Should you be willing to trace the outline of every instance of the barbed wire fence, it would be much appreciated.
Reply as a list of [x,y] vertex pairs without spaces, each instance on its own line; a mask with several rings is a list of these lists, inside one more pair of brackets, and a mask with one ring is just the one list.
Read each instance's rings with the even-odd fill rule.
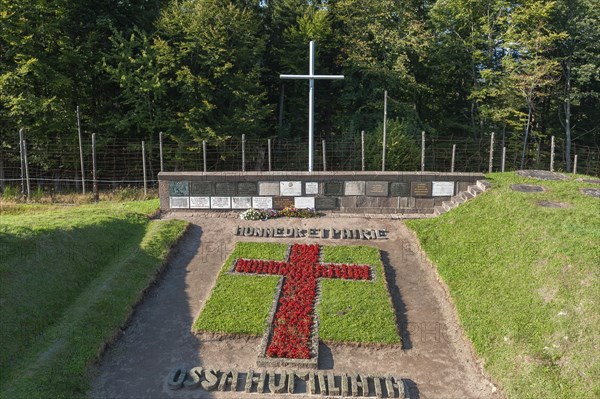
[[[308,149],[308,138],[290,139],[275,138],[267,139],[236,137],[217,143],[176,141],[163,134],[145,142],[134,142],[117,138],[103,139],[84,138],[80,147],[77,141],[66,142],[32,143],[17,136],[0,150],[0,190],[19,190],[25,197],[30,190],[59,193],[91,191],[94,186],[99,190],[109,190],[124,187],[156,188],[158,184],[157,174],[162,170],[167,171],[307,171]],[[503,140],[431,137],[425,134],[414,142],[419,151],[399,164],[381,166],[383,144],[374,152],[373,147],[365,148],[364,136],[358,135],[319,137],[315,138],[314,171],[326,170],[334,175],[336,171],[387,170],[450,172],[485,172],[511,171],[521,169],[522,142],[510,139]],[[532,141],[526,148],[523,169],[566,170],[564,142],[552,144],[552,140]],[[577,173],[600,176],[600,147],[585,146],[574,143],[572,147],[572,169]],[[405,165],[421,165],[416,168]]]

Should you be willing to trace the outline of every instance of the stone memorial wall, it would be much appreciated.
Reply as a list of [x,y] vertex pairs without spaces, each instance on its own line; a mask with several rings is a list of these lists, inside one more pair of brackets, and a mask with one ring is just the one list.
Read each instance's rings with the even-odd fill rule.
[[231,211],[252,208],[265,209],[270,208],[279,210],[291,206],[298,208],[313,208],[319,211],[329,211],[347,213],[424,214],[433,213],[435,206],[439,206],[478,181],[484,179],[484,175],[479,173],[396,172],[213,172],[161,172],[158,177],[161,211],[181,211],[200,210]]

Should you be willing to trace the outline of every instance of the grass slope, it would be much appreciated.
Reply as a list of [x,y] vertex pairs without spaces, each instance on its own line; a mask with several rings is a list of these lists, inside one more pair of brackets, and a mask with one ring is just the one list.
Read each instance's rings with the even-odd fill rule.
[[[592,398],[600,395],[600,200],[579,193],[578,188],[594,185],[574,181],[554,182],[521,178],[512,173],[487,175],[493,186],[491,191],[437,218],[411,221],[405,223],[416,232],[423,248],[448,286],[463,325],[477,352],[485,361],[485,368],[500,384],[510,398]],[[542,193],[523,193],[512,191],[509,186],[516,183],[540,184],[550,190]],[[562,209],[538,207],[538,200],[556,201],[571,204],[570,208]]]
[[[324,261],[329,262],[371,264],[375,267],[376,276],[375,283],[321,279],[322,289],[321,300],[317,308],[321,323],[319,333],[321,339],[326,341],[347,342],[398,343],[400,339],[396,328],[395,315],[387,289],[378,250],[370,247],[325,246],[323,250]],[[210,297],[194,324],[193,329],[197,331],[208,331],[225,333],[263,335],[268,313],[271,307],[279,277],[271,276],[247,276],[231,275],[226,272],[236,258],[246,258],[284,260],[287,244],[248,243],[238,243],[232,254],[224,264]]]
[[111,203],[73,207],[20,206],[1,213],[0,228],[0,301],[2,305],[0,313],[0,396],[7,398],[67,398],[84,396],[87,388],[86,370],[129,317],[132,308],[164,262],[171,246],[183,234],[186,224],[180,221],[152,221],[145,216],[158,208],[158,200],[119,204]]

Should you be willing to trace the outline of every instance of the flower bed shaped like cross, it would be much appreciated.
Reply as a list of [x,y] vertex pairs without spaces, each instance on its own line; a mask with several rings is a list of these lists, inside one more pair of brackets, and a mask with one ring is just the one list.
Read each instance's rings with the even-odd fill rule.
[[318,282],[320,278],[333,278],[357,280],[371,280],[372,272],[371,267],[367,265],[320,263],[319,258],[320,246],[315,244],[295,244],[290,248],[288,261],[279,261],[252,259],[238,259],[235,263],[235,272],[247,274],[258,274],[279,275],[284,279],[277,301],[277,309],[273,320],[272,331],[266,350],[267,357],[289,359],[310,359],[316,356],[311,349],[311,338],[314,334],[315,308]]

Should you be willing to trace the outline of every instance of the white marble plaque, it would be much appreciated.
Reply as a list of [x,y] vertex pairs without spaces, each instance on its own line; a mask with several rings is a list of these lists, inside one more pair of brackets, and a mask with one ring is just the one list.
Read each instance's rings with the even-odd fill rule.
[[264,196],[279,196],[280,194],[280,186],[279,182],[259,182],[259,195]]
[[231,207],[231,197],[211,197],[211,208],[214,209],[230,209]]
[[247,209],[252,208],[252,197],[232,197],[231,200],[231,205],[232,209]]
[[273,205],[272,197],[252,197],[252,207],[256,209],[270,209],[274,206]]
[[280,184],[280,195],[283,196],[298,196],[302,195],[302,182],[300,181],[281,181]]
[[315,195],[319,193],[319,187],[318,182],[306,182],[305,185],[305,194],[308,195]]
[[432,196],[453,196],[454,194],[454,189],[455,183],[453,182],[439,182],[433,181],[432,184]]
[[170,197],[170,208],[175,209],[185,209],[189,208],[189,198],[187,197]]
[[190,197],[190,208],[195,209],[209,209],[210,207],[210,197]]
[[313,197],[295,197],[294,200],[294,206],[299,209],[313,208],[314,210],[315,206],[315,198]]
[[365,182],[363,181],[346,181],[344,185],[344,195],[356,196],[365,195]]

